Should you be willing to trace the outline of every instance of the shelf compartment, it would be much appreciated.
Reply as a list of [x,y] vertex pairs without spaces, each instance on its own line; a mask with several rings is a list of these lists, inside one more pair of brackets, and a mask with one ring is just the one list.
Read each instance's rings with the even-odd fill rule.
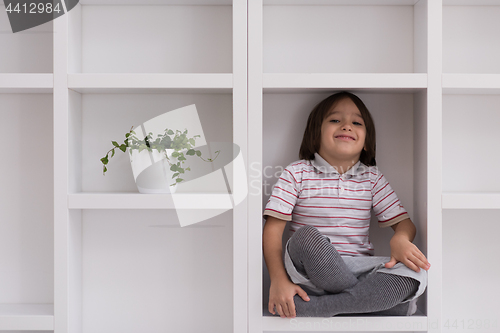
[[53,89],[53,74],[4,74],[0,73],[0,93],[52,93]]
[[69,12],[69,73],[232,73],[232,13],[232,2],[222,1],[205,2],[201,5],[186,4],[179,1],[152,1],[146,5],[138,1],[110,1],[96,5],[96,1],[82,1]]
[[54,317],[53,304],[0,304],[0,331],[15,330],[35,330],[37,331],[54,330]]
[[[427,201],[426,181],[427,155],[427,139],[425,135],[427,127],[427,89],[420,89],[415,92],[407,92],[391,89],[381,92],[370,89],[362,89],[355,94],[363,101],[369,110],[375,123],[377,136],[377,165],[388,180],[411,217],[418,231],[414,242],[424,254],[427,254],[427,207],[422,204]],[[316,104],[336,91],[323,89],[311,89],[307,92],[296,93],[276,92],[271,88],[263,94],[262,133],[262,168],[260,179],[262,187],[261,201],[263,209],[282,170],[290,163],[299,160],[298,152],[309,114]],[[390,239],[393,235],[392,230],[377,227],[376,217],[371,219],[370,238],[375,248],[375,256],[390,256]],[[268,304],[270,282],[264,261],[262,270],[258,275],[263,276],[262,291],[263,304]],[[419,298],[418,309],[426,315],[426,294]],[[284,240],[289,236],[288,227],[284,229]],[[278,320],[282,318],[270,318],[265,320]],[[283,117],[282,110],[286,110],[286,117]],[[287,129],[284,131],[276,131],[277,128]],[[292,330],[288,323],[287,329]]]
[[445,209],[500,209],[500,192],[481,192],[477,193],[471,192],[444,192],[442,195],[442,208]]
[[[472,3],[472,1],[454,1],[450,4],[475,4],[460,6],[452,5],[443,7],[443,73],[493,73],[500,74],[500,64],[498,60],[500,57],[500,21],[497,20],[500,15],[500,1],[480,1]],[[490,6],[483,5],[488,3]]]
[[[180,332],[232,332],[232,316],[225,315],[232,312],[233,261],[233,227],[232,214],[226,213],[196,225],[183,228],[177,227],[175,212],[167,210],[70,210],[70,232],[74,239],[70,244],[72,256],[72,269],[70,285],[73,301],[70,309],[76,319],[72,321],[72,331],[89,332],[103,331],[110,332],[134,332],[138,331],[159,332],[166,330]],[[194,303],[204,309],[194,321],[192,311],[179,311],[179,308],[190,309]]]
[[263,76],[263,86],[264,92],[293,91],[305,91],[313,89],[318,93],[318,89],[351,89],[390,90],[395,90],[414,91],[427,88],[427,74],[402,74],[398,73],[394,74],[358,73],[334,74],[322,74],[318,73],[298,74],[277,74],[265,73]]
[[[498,307],[492,306],[500,296],[500,288],[492,288],[491,286],[497,283],[499,270],[496,264],[490,265],[498,262],[497,246],[500,229],[500,210],[476,210],[449,209],[442,212],[443,225],[442,240],[443,253],[442,284],[441,290],[443,297],[442,315],[443,331],[497,333],[498,329]],[[456,293],[460,289],[460,296]]]
[[427,73],[427,1],[423,1],[359,1],[353,2],[339,1],[263,1],[263,73]]
[[[53,164],[53,94],[22,94],[0,94],[0,123],[4,124],[2,135],[9,140],[0,169],[2,174],[0,200],[0,279],[1,283],[0,304],[8,304],[0,312],[0,316],[7,311],[21,310],[30,308],[16,308],[13,304],[54,303],[54,259],[53,250],[54,232],[53,223],[54,219]],[[22,319],[9,317],[8,322],[22,321]]]
[[500,74],[443,74],[442,78],[443,94],[500,94]]
[[229,194],[217,193],[187,193],[161,194],[118,193],[81,193],[77,194],[70,194],[68,197],[68,208],[71,209],[216,209],[226,210],[234,208]]
[[[107,172],[103,176],[101,159],[113,146],[111,141],[124,142],[126,134],[130,129],[166,112],[190,105],[195,103],[206,142],[233,142],[233,106],[232,93],[224,93],[216,89],[206,88],[214,93],[193,93],[196,89],[188,89],[189,93],[167,92],[161,87],[161,93],[143,94],[144,89],[131,88],[127,89],[128,93],[109,93],[106,89],[96,88],[102,93],[80,93],[69,89],[69,125],[71,130],[69,139],[70,151],[70,193],[74,194],[90,192],[117,193],[138,193],[131,166],[128,152],[116,151],[114,157],[110,159]],[[216,192],[226,193],[226,187],[220,188],[188,190],[186,182],[184,192]],[[199,137],[196,142],[199,146],[204,144]],[[164,203],[159,207],[165,207]]]
[[500,94],[486,95],[443,95],[442,113],[443,149],[442,157],[443,165],[442,192],[500,192],[500,178],[495,175],[494,166],[500,164],[500,157],[497,153],[500,140],[500,133],[498,129],[500,125],[499,109],[500,101]]
[[0,5],[0,68],[0,73],[53,73],[53,25],[52,21],[43,24],[32,28],[14,33],[12,31],[6,10],[3,1]]
[[326,331],[333,332],[338,331],[342,332],[353,331],[387,332],[394,331],[400,332],[404,331],[417,332],[423,331],[427,333],[428,323],[427,316],[394,317],[354,316],[338,316],[327,318],[304,317],[286,318],[263,316],[262,321],[263,331],[302,331],[306,332]]

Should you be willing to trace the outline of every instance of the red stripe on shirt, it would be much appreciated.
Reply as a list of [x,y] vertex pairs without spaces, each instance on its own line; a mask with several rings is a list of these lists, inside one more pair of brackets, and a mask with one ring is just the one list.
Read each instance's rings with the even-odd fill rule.
[[[295,197],[297,197],[297,194],[295,193],[290,192],[278,186],[276,186],[276,188],[281,189],[281,190],[286,192],[294,196]],[[295,187],[294,190],[296,191]]]
[[292,177],[296,183],[299,183],[295,178],[293,174],[287,169],[284,170],[287,171]]
[[386,183],[383,187],[378,190],[374,195],[375,196],[381,191],[386,188],[389,184],[390,183]]
[[373,206],[373,207],[377,206],[377,205],[388,197],[392,195],[394,192],[393,190],[392,192],[388,194],[378,202],[374,205]]
[[[312,225],[313,227],[320,228],[338,228],[342,227],[347,228],[358,229],[369,228],[369,226],[358,227],[348,226],[330,226],[316,225]],[[302,223],[293,221],[289,221],[292,223],[302,225],[309,225],[311,224]]]
[[341,207],[323,206],[314,206],[302,205],[296,204],[296,206],[307,208],[322,208],[339,209],[356,210],[368,210],[368,211],[372,208],[363,209],[363,208],[345,207]]
[[378,214],[375,215],[377,216],[381,214],[391,207],[399,201],[394,201],[392,204],[387,207],[382,211]]
[[340,219],[345,218],[343,219],[361,220],[367,220],[363,218],[358,218],[343,216],[316,216],[308,215],[297,213],[295,212],[296,215],[307,217],[318,218],[335,218]]
[[294,205],[287,201],[277,196],[273,195],[270,196],[273,197],[274,197],[283,201],[291,206],[292,206],[292,209]]

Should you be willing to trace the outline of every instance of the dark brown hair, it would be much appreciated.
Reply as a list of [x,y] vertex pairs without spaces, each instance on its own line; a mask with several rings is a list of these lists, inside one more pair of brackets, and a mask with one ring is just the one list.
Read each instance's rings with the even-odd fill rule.
[[366,136],[365,140],[366,150],[363,149],[360,156],[360,161],[367,166],[375,166],[376,162],[375,158],[376,152],[376,136],[374,123],[370,113],[364,103],[355,95],[346,91],[342,91],[328,97],[316,105],[311,112],[308,118],[307,123],[299,153],[299,159],[313,160],[315,153],[319,151],[321,140],[321,130],[322,124],[327,114],[337,103],[343,99],[348,98],[356,105],[360,112],[366,127]]

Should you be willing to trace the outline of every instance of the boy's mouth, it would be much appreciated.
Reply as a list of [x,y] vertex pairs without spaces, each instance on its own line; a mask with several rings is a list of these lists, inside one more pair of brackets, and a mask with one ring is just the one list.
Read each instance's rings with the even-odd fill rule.
[[354,138],[350,136],[346,135],[341,135],[334,137],[336,138],[346,140],[354,140]]

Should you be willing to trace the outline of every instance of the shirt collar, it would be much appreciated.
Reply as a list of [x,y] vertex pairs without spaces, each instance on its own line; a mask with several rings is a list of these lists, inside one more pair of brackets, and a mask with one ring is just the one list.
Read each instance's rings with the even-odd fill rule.
[[[311,159],[311,164],[319,171],[325,173],[332,173],[341,174],[323,158],[317,153],[314,154],[315,158],[316,159],[312,160]],[[361,162],[359,159],[356,164],[355,164],[346,172],[343,174],[350,175],[356,175],[359,167],[360,167]]]

